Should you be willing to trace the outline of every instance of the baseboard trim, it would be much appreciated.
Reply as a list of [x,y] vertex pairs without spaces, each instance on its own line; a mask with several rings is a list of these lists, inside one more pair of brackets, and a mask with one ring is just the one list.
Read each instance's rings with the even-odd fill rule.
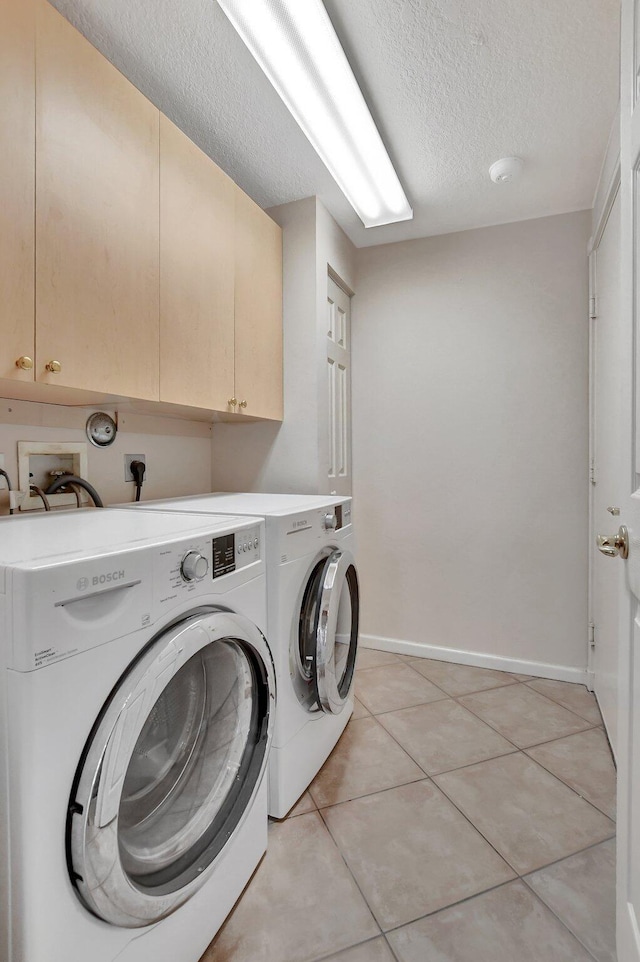
[[449,648],[372,635],[360,634],[359,644],[364,648],[371,648],[394,653],[443,661],[447,661],[459,664],[531,675],[544,678],[588,685],[588,673],[586,667],[582,669],[575,667],[526,660]]

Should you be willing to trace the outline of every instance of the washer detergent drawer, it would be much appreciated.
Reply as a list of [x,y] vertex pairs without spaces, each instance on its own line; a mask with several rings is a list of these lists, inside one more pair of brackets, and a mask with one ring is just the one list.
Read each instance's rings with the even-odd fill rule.
[[136,552],[110,561],[104,558],[30,570],[13,570],[10,588],[13,594],[13,649],[8,655],[8,667],[21,671],[32,671],[134,632],[151,624],[152,596],[152,580],[149,574],[150,560],[143,552]]

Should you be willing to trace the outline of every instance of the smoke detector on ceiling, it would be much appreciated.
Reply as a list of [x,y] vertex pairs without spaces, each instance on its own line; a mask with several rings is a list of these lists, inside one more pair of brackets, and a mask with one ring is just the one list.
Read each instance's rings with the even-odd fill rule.
[[523,167],[523,161],[517,157],[507,157],[499,160],[492,164],[489,170],[489,173],[492,181],[497,184],[510,183],[518,177]]

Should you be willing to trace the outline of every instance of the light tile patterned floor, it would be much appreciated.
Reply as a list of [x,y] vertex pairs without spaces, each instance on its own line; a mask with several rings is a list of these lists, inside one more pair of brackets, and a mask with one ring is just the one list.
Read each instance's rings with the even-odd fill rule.
[[233,912],[200,962],[504,962],[615,962],[614,908],[615,872],[615,771],[595,698],[583,686],[362,649],[356,679],[356,712],[327,763],[286,819],[270,826],[268,852]]

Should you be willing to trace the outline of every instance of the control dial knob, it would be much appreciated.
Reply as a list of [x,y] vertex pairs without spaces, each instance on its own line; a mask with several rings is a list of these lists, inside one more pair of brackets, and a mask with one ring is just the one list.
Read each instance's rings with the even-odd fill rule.
[[323,522],[323,527],[327,530],[335,530],[337,526],[337,521],[335,513],[329,512],[324,515]]
[[195,551],[190,551],[184,557],[181,564],[181,574],[183,579],[188,582],[196,580],[202,580],[206,575],[209,569],[209,563],[206,557]]

